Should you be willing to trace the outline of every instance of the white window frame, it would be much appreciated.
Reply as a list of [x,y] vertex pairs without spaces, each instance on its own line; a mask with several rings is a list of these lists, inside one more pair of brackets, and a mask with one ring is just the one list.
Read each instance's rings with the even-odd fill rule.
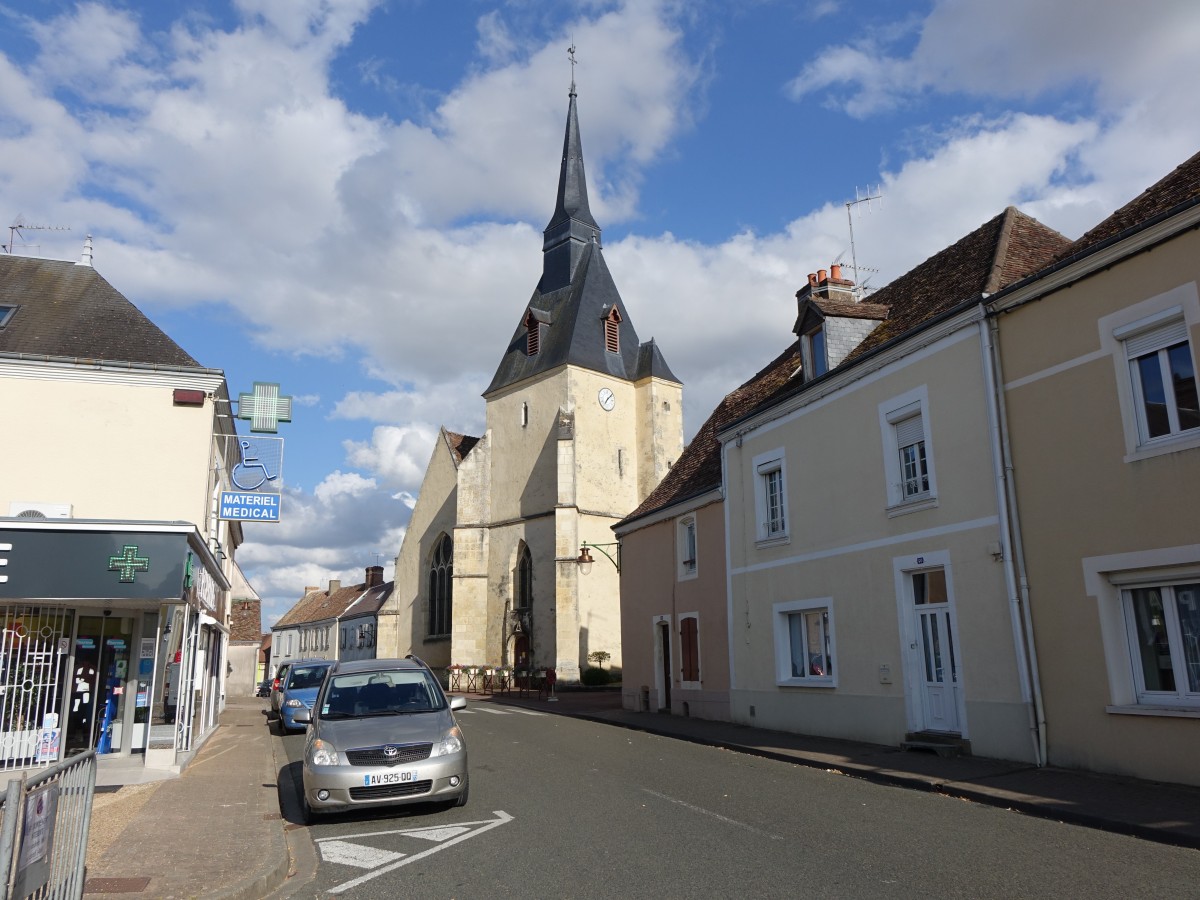
[[[928,388],[924,385],[879,404],[878,411],[883,451],[883,464],[887,494],[887,512],[889,516],[901,515],[938,506],[938,497],[934,449],[931,434],[929,411]],[[923,438],[928,489],[908,494],[905,488],[906,482],[901,460],[900,430],[919,415]]]
[[678,520],[677,533],[678,562],[677,571],[677,581],[692,580],[698,578],[698,553],[696,515],[691,514]]
[[[776,673],[776,684],[781,687],[811,687],[824,688],[837,687],[838,660],[834,620],[833,597],[824,597],[801,600],[780,602],[772,605],[772,618],[774,634]],[[792,669],[791,616],[804,616],[821,613],[827,648],[827,659],[833,663],[825,668],[833,670],[819,676],[809,673],[803,675],[794,675]]]
[[1156,692],[1148,696],[1141,689],[1141,681],[1136,671],[1139,662],[1130,639],[1126,592],[1137,588],[1200,582],[1200,556],[1195,544],[1082,559],[1086,594],[1096,600],[1109,685],[1109,705],[1105,707],[1107,713],[1118,714],[1200,718],[1200,705],[1185,698],[1181,703]]
[[[677,620],[675,638],[679,641],[680,682],[681,689],[690,690],[698,690],[702,687],[703,673],[703,666],[701,650],[699,612],[690,612],[678,615]],[[699,680],[683,680],[683,649],[682,628],[684,620],[692,619],[696,621],[696,669],[699,676]]]
[[[788,542],[790,538],[790,518],[788,506],[788,496],[785,453],[781,447],[756,456],[752,460],[754,487],[757,543],[761,546]],[[769,487],[774,473],[778,473],[779,497],[779,527],[775,527],[771,517],[768,502]]]
[[[1200,650],[1193,650],[1191,655],[1199,657],[1193,662],[1189,662],[1189,654],[1184,642],[1178,615],[1178,601],[1188,598],[1193,605],[1200,603],[1200,572],[1194,578],[1189,581],[1172,580],[1168,581],[1154,580],[1147,584],[1123,586],[1121,591],[1122,607],[1126,623],[1126,632],[1137,703],[1143,706],[1174,706],[1200,710],[1200,684],[1196,690],[1190,690],[1191,681],[1187,676],[1188,665],[1200,667]],[[1162,637],[1167,643],[1166,649],[1176,683],[1175,691],[1159,691],[1146,688],[1143,668],[1140,664],[1140,645],[1142,638],[1137,626],[1140,616],[1134,604],[1134,592],[1146,589],[1158,590],[1163,602],[1164,622],[1160,623],[1164,632]],[[1192,587],[1187,597],[1183,599],[1178,588]]]
[[1125,462],[1129,462],[1200,447],[1200,427],[1149,439],[1140,399],[1140,387],[1133,375],[1130,356],[1131,341],[1136,348],[1139,337],[1151,335],[1175,323],[1181,323],[1186,334],[1194,371],[1200,376],[1200,369],[1197,365],[1196,329],[1200,326],[1200,296],[1195,282],[1190,282],[1098,319],[1099,335],[1102,351],[1111,356],[1115,372],[1119,405],[1126,446]]

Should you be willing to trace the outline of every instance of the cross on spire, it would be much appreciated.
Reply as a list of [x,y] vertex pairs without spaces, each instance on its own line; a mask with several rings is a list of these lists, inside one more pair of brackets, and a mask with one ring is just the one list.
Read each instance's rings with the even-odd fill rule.
[[575,56],[576,49],[574,43],[572,42],[568,49],[568,55],[570,60],[571,70],[571,78],[570,95],[573,96],[576,94],[575,76],[575,67],[577,63]]

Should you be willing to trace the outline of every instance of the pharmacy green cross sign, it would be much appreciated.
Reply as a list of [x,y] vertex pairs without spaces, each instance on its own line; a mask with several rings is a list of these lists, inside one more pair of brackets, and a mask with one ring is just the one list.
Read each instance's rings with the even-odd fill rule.
[[134,582],[136,572],[149,572],[149,557],[137,557],[138,545],[123,545],[120,555],[108,557],[108,571],[116,571],[120,573],[119,581],[125,583]]
[[237,418],[251,421],[250,431],[260,433],[267,432],[276,434],[278,422],[290,422],[292,397],[280,395],[280,387],[278,383],[254,382],[253,393],[239,393]]

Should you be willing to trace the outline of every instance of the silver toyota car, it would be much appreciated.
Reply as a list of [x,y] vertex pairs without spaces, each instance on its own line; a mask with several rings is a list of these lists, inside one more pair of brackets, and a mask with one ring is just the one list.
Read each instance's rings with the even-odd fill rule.
[[332,664],[311,711],[299,711],[292,721],[308,725],[303,764],[303,812],[307,823],[317,814],[413,803],[438,802],[464,807],[468,798],[468,764],[466,743],[451,711],[466,707],[465,697],[448,698],[430,669],[417,658],[362,660]]

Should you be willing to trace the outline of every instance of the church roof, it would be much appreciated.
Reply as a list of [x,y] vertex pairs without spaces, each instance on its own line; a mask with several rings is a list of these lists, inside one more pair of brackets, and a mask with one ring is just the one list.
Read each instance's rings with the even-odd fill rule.
[[479,437],[456,433],[443,428],[444,438],[456,464],[460,463],[471,451],[479,441]]
[[[523,309],[516,328],[484,396],[567,364],[632,381],[653,374],[677,382],[657,347],[643,351],[629,315],[603,256],[600,230],[591,213],[588,201],[575,96],[571,91],[555,210],[544,233],[542,277],[527,306]],[[619,338],[615,351],[606,340],[606,321],[609,317],[616,321]],[[535,350],[531,348],[530,329],[537,329]]]
[[189,368],[201,368],[197,362],[89,265],[4,254],[0,258],[0,306],[16,306],[17,310],[0,330],[0,352],[45,357],[69,358]]

